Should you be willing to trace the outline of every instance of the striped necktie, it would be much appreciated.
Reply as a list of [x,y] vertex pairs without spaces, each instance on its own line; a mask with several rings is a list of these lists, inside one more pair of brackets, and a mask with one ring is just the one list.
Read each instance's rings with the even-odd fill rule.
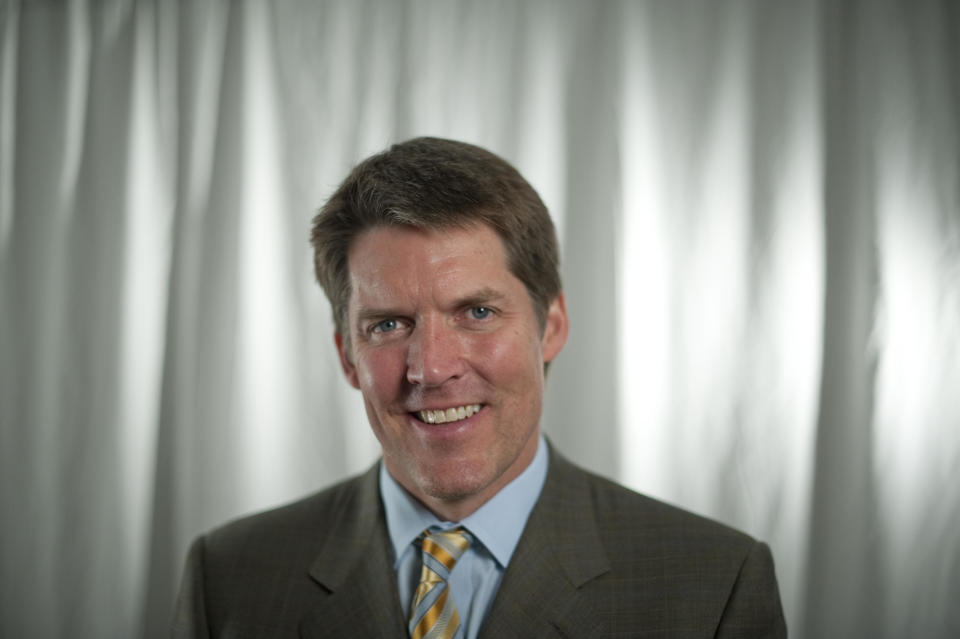
[[412,639],[451,639],[456,635],[460,625],[459,616],[453,600],[449,595],[448,578],[456,562],[467,549],[471,542],[463,528],[453,530],[429,532],[425,531],[422,540],[422,566],[420,582],[414,594],[410,609],[409,632]]

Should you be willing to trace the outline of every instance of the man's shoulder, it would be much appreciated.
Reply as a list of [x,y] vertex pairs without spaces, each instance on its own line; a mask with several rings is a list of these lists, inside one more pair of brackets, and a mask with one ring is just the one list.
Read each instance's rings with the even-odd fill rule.
[[645,544],[654,543],[689,549],[710,548],[713,553],[727,549],[740,556],[757,543],[755,539],[743,532],[718,521],[633,490],[608,478],[579,467],[558,456],[552,463],[558,463],[560,472],[567,477],[566,483],[580,483],[588,495],[593,515],[602,535],[621,535],[628,530],[635,543]]
[[[665,636],[715,636],[731,630],[738,636],[785,636],[784,626],[772,558],[766,545],[727,525],[642,494],[578,467],[553,453],[544,490],[514,560],[525,572],[553,572],[547,580],[558,584],[557,573],[576,586],[577,597],[597,611],[586,623],[558,612],[558,622],[567,625],[569,635],[604,634],[602,627],[640,634],[640,630]],[[528,588],[532,578],[526,577],[516,588]]]
[[288,552],[294,547],[306,545],[313,547],[320,546],[336,525],[356,520],[367,514],[374,513],[379,504],[375,487],[375,471],[346,479],[314,493],[278,507],[237,518],[210,531],[204,536],[206,551],[233,556],[255,553],[260,554],[273,552],[280,547]]
[[176,625],[183,632],[185,636],[219,635],[227,628],[246,628],[252,636],[293,636],[306,613],[320,603],[318,586],[341,584],[343,579],[373,547],[377,530],[382,530],[376,468],[365,474],[336,484],[309,496],[280,507],[234,520],[199,537],[189,551],[179,600]]

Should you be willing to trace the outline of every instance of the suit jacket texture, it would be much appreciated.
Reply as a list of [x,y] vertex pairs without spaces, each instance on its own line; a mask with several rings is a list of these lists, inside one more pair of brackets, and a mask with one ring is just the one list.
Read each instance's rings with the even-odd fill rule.
[[[786,629],[769,547],[733,529],[638,494],[578,468],[551,450],[548,476],[480,633],[484,639],[567,637],[786,637]],[[376,468],[293,504],[233,522],[196,540],[190,550],[175,613],[174,637],[406,637]]]

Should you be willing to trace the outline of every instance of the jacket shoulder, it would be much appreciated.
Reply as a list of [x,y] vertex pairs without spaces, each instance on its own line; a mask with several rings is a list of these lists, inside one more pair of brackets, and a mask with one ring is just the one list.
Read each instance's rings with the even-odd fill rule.
[[368,478],[364,475],[342,481],[318,492],[284,505],[266,511],[244,516],[217,527],[204,535],[207,551],[222,551],[232,554],[258,550],[268,551],[273,546],[289,547],[289,543],[299,543],[307,537],[318,541],[334,522],[340,521],[362,507],[364,484]]
[[175,616],[174,636],[289,636],[296,633],[296,625],[312,607],[323,600],[317,597],[325,591],[310,571],[319,556],[343,545],[342,539],[369,539],[378,522],[379,504],[376,466],[371,471],[284,506],[238,519],[202,535],[194,542],[187,559]]
[[[736,636],[785,636],[785,628],[770,548],[745,533],[724,524],[639,493],[576,466],[557,456],[551,499],[553,517],[564,524],[563,540],[578,553],[572,558],[558,553],[559,558],[570,566],[569,575],[597,575],[591,580],[584,580],[582,592],[593,600],[606,622],[620,628],[655,630],[669,636],[719,636],[731,631]],[[594,555],[594,570],[589,572],[580,567],[584,552]],[[577,545],[573,538],[592,540],[592,545]]]
[[590,491],[598,523],[607,528],[635,531],[640,537],[639,542],[646,540],[673,544],[692,550],[699,548],[710,548],[713,553],[727,551],[742,557],[758,542],[748,534],[720,522],[632,490],[603,477],[581,470]]
[[307,578],[307,567],[338,536],[355,535],[356,525],[369,531],[380,510],[376,467],[363,475],[343,481],[297,501],[266,511],[242,517],[212,530],[198,539],[196,543],[201,547],[204,571],[209,582],[223,581],[223,588],[229,588],[227,582],[274,577],[282,580],[284,575],[297,574]]

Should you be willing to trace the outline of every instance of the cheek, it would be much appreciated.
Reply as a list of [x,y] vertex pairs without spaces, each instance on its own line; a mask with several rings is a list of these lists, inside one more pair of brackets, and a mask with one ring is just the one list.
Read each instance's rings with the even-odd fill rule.
[[542,360],[539,341],[523,331],[515,331],[511,333],[490,336],[479,343],[476,350],[479,356],[475,361],[485,377],[505,385],[527,385],[539,378],[542,370]]
[[358,357],[357,366],[358,379],[362,391],[366,398],[375,402],[388,401],[394,397],[400,389],[405,373],[404,357],[402,353],[388,349],[377,349],[364,352]]

